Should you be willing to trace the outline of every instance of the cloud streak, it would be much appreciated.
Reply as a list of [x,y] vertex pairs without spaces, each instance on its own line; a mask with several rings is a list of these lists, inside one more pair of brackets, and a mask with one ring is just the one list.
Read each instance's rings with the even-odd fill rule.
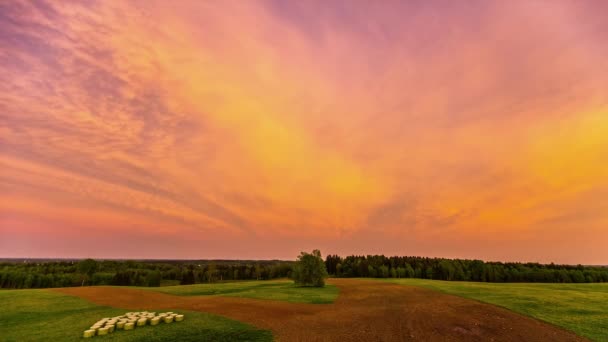
[[[596,251],[608,240],[606,192],[608,188],[608,61],[608,26],[600,15],[606,6],[603,2],[473,2],[458,5],[441,2],[325,2],[287,3],[282,1],[164,2],[72,2],[19,1],[0,4],[0,207],[0,248],[9,256],[105,256],[202,258],[207,257],[291,257],[303,248],[322,247],[326,252],[412,254],[509,260],[604,263],[608,254]],[[112,243],[104,234],[146,235],[145,241],[127,252],[117,247],[105,252],[84,246],[97,239]]]

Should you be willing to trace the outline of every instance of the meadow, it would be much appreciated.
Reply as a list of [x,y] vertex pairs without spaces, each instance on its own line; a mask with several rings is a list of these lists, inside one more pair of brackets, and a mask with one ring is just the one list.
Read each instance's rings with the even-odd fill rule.
[[[96,305],[79,298],[47,290],[1,290],[0,298],[0,340],[8,342],[35,341],[82,341],[82,332],[101,318],[125,314],[126,310]],[[204,313],[178,310],[186,315],[186,319],[182,322],[153,327],[149,326],[137,328],[131,331],[118,331],[110,335],[93,337],[93,341],[123,341],[127,342],[146,341],[198,341],[202,338],[209,341],[246,341],[259,342],[272,341],[272,335],[270,331],[258,329],[247,324],[215,315]]]
[[608,341],[608,287],[608,283],[574,284],[532,283],[490,283],[468,282],[456,282],[420,279],[390,279],[389,282],[405,285],[422,287],[503,307],[518,313],[538,319],[561,327],[596,341]]
[[[81,333],[100,318],[124,314],[126,310],[96,305],[79,298],[44,289],[29,289],[25,290],[0,290],[0,329],[2,341],[74,341],[81,340]],[[250,325],[216,315],[182,310],[178,311],[186,314],[186,319],[182,322],[156,327],[147,326],[127,332],[118,332],[110,335],[94,337],[95,341],[198,341],[202,339],[210,341],[272,341],[272,335],[270,331],[257,329]],[[329,285],[323,288],[296,287],[291,280],[279,280],[277,281],[247,281],[161,287],[157,288],[142,287],[141,289],[182,296],[227,296],[302,303],[321,304],[333,302],[339,293],[335,286]]]
[[[337,279],[332,281],[337,285],[328,284],[325,288],[297,287],[289,280],[247,281],[161,287],[157,288],[142,287],[137,290],[154,292],[203,300],[204,296],[215,297],[253,298],[268,301],[268,306],[262,302],[259,307],[273,311],[271,303],[281,303],[297,305],[308,304],[325,304],[310,312],[327,312],[340,294],[339,287],[348,287],[351,295],[357,302],[363,292],[376,296],[387,292],[381,288],[383,282],[413,287],[420,287],[506,308],[514,312],[535,318],[569,330],[595,341],[608,341],[608,305],[608,284],[558,284],[454,282],[419,279],[387,279],[377,280]],[[0,290],[0,336],[2,341],[80,341],[82,332],[100,318],[124,314],[127,310],[95,304],[83,299],[46,289]],[[251,324],[200,311],[174,310],[187,315],[183,322],[154,327],[146,326],[129,332],[119,331],[107,336],[95,336],[93,341],[200,341],[273,341],[273,331],[257,328]],[[134,288],[111,286],[106,288],[110,291],[122,291]],[[285,324],[297,323],[286,318]],[[356,287],[360,294],[352,294]],[[405,321],[416,317],[403,317]],[[142,303],[142,311],[147,303]]]
[[337,298],[339,291],[337,287],[329,284],[322,288],[302,287],[295,286],[292,280],[283,280],[255,281],[245,281],[218,283],[160,287],[153,288],[147,287],[141,287],[141,289],[160,292],[173,295],[188,296],[214,295],[236,297],[283,301],[295,303],[327,304],[331,303]]

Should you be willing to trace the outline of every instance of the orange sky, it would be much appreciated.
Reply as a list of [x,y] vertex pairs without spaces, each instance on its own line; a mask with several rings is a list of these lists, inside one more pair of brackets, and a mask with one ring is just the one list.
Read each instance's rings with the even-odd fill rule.
[[605,1],[327,1],[225,1],[0,2],[0,257],[295,258],[299,251],[320,248],[324,253],[355,254],[374,253],[570,263],[608,264],[608,22],[605,17],[608,7]]

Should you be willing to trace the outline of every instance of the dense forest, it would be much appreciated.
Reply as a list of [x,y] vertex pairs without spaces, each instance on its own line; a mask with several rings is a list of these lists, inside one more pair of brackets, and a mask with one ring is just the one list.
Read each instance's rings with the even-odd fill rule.
[[0,288],[33,288],[66,287],[88,285],[158,286],[165,285],[182,285],[234,280],[258,280],[289,277],[293,262],[285,261],[245,261],[223,260],[179,261],[138,261],[128,260],[124,261],[112,260],[97,261],[92,259],[84,260],[60,261],[31,260],[18,262],[6,261],[0,263]]
[[387,257],[383,255],[354,256],[341,257],[337,255],[327,255],[326,260],[326,266],[329,274],[338,277],[410,278],[416,278],[455,281],[502,282],[544,282],[567,283],[608,282],[608,267],[581,266],[531,263],[516,263],[486,262],[478,260],[447,259],[439,258],[411,257]]
[[[65,287],[91,285],[158,286],[218,282],[236,280],[262,280],[291,277],[294,262],[274,260],[269,261],[207,260],[193,261],[173,260],[161,261],[157,260],[143,261],[95,260],[0,260],[0,288],[34,288]],[[383,255],[352,256],[342,257],[335,255],[328,255],[324,261],[329,275],[336,277],[413,278],[460,281],[501,282],[548,282],[565,283],[608,282],[608,267],[600,267],[529,263],[507,263],[470,260],[415,257],[387,257]]]

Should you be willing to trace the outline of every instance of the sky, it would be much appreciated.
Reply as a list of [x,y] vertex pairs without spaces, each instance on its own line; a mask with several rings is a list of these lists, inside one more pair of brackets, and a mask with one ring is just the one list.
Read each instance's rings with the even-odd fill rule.
[[322,253],[411,255],[508,261],[608,264],[608,39],[608,2],[598,0],[432,1],[233,1],[13,1],[0,1],[0,257],[26,257],[295,259],[299,252],[320,249]]

